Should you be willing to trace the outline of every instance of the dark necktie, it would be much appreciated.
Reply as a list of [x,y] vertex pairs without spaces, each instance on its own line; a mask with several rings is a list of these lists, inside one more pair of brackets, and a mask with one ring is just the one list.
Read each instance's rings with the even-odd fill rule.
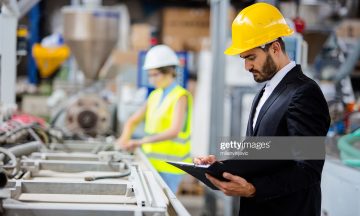
[[253,129],[254,131],[253,124],[254,116],[256,112],[256,109],[261,98],[262,97],[265,90],[265,86],[260,92],[256,99],[255,100],[254,105],[251,111],[250,122],[249,120],[250,124],[249,126],[250,128],[251,134],[253,134]]

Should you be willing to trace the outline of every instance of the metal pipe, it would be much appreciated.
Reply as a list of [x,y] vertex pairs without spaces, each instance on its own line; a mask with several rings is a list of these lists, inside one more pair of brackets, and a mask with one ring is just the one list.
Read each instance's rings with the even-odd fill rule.
[[11,152],[17,157],[24,155],[28,155],[32,153],[33,152],[40,151],[42,144],[41,143],[37,141],[32,141],[34,142],[31,142],[23,144],[9,148],[10,153]]
[[226,47],[226,43],[228,34],[228,18],[227,14],[229,6],[229,0],[211,0],[211,37],[212,67],[211,71],[212,75],[211,102],[210,129],[210,141],[209,154],[215,154],[217,150],[217,139],[223,135],[223,128],[224,106],[224,93],[225,81],[224,81],[226,65],[225,64],[225,58],[224,51]]
[[[7,149],[10,152],[16,156],[14,157],[18,157],[24,155],[28,155],[32,153],[32,152],[39,151],[42,146],[42,144],[41,143],[37,141],[32,141],[34,142],[31,142],[12,147]],[[5,157],[4,153],[0,153],[0,161],[2,161],[6,158]]]
[[[211,12],[211,51],[212,55],[211,76],[211,84],[212,82],[211,94],[210,123],[209,154],[217,154],[217,141],[219,137],[223,136],[224,131],[223,130],[224,107],[225,71],[226,69],[224,52],[228,36],[228,18],[229,0],[210,0]],[[209,215],[215,215],[216,211],[216,198],[214,193],[209,193],[206,189],[205,205],[205,209],[207,209]]]
[[[18,163],[16,159],[16,156],[11,152],[7,149],[0,147],[0,152],[1,152],[9,157],[12,162],[12,165],[8,166],[10,165],[4,165],[0,168],[2,169],[5,168],[9,168],[13,169],[13,171],[11,175],[11,177],[15,176],[18,171],[17,166],[18,168]],[[8,174],[4,169],[3,172],[4,170],[4,175],[7,176]]]

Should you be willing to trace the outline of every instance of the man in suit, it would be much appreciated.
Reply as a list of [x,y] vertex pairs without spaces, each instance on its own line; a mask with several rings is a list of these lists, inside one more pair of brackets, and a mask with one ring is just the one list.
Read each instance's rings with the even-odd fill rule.
[[[294,32],[289,28],[280,12],[274,6],[264,3],[257,3],[242,10],[232,23],[232,44],[224,53],[230,55],[238,55],[245,60],[245,69],[252,73],[255,81],[261,83],[266,82],[260,92],[255,96],[248,122],[246,136],[326,136],[330,123],[330,118],[327,104],[321,91],[316,82],[304,75],[300,66],[291,61],[285,51],[285,46],[281,37],[290,35]],[[239,216],[320,216],[321,198],[320,182],[324,159],[321,160],[265,160],[251,161],[255,169],[259,170],[264,169],[254,177],[246,178],[225,172],[222,176],[230,181],[221,181],[209,175],[206,177],[225,194],[231,196],[241,196]],[[212,164],[216,159],[214,155],[194,158],[194,164]],[[234,160],[223,162],[228,166],[241,168],[242,162]]]

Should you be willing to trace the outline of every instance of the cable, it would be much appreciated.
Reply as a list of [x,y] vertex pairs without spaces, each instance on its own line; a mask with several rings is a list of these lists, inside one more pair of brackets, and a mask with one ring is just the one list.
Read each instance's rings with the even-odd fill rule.
[[22,130],[27,130],[29,132],[28,130],[38,125],[37,123],[33,123],[28,125],[24,125],[18,122],[14,121],[11,123],[17,124],[17,127],[14,129],[0,136],[1,138],[5,140],[12,136],[13,135],[21,131]]
[[37,141],[43,144],[44,144],[44,143],[38,135],[39,134],[36,134],[34,130],[31,128],[29,128],[28,131],[31,136],[36,140],[34,141]]
[[[10,137],[16,134],[21,132],[22,130],[26,130],[29,135],[35,140],[40,142],[44,144],[46,144],[50,142],[50,136],[54,137],[59,141],[61,141],[62,140],[57,137],[53,136],[48,130],[42,127],[37,123],[33,123],[28,125],[24,125],[18,122],[13,121],[15,122],[12,123],[17,125],[18,126],[10,131],[9,131],[4,134],[0,135],[0,139],[1,138],[6,141]],[[16,138],[18,139],[22,138],[20,137]]]
[[[123,161],[124,164],[125,162],[125,166],[127,170],[126,172],[115,175],[96,176],[88,176],[83,179],[86,181],[93,181],[103,179],[120,178],[122,178],[130,175],[131,173],[129,164],[127,162]],[[109,163],[111,162],[110,160]]]
[[1,166],[4,168],[12,168],[14,169],[11,175],[11,176],[15,176],[18,171],[17,167],[18,165],[17,159],[16,158],[14,154],[15,153],[13,153],[7,149],[0,147],[0,152],[1,152],[6,155],[10,158],[10,162],[11,161],[14,163],[10,166]]
[[22,126],[15,129],[11,131],[10,131],[7,133],[1,136],[8,137],[20,131],[21,130],[28,129],[32,127],[32,125],[25,125],[27,126]]
[[51,127],[55,126],[56,123],[58,119],[66,110],[66,108],[61,108],[55,115],[53,119],[52,119],[50,123]]
[[130,175],[131,173],[131,172],[129,169],[127,172],[121,173],[117,175],[113,175],[101,176],[96,176],[98,177],[93,176],[89,176],[84,178],[85,181],[93,181],[103,179],[119,178],[122,178]]
[[44,143],[44,144],[48,144],[50,140],[48,135],[47,135],[46,131],[39,128],[34,127],[33,130],[34,128],[35,133],[41,136]]

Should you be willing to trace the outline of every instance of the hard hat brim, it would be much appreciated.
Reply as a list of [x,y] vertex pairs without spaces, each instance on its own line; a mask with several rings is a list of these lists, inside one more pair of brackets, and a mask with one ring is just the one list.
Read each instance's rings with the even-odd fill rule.
[[232,46],[234,45],[231,45],[231,46],[227,48],[224,52],[224,54],[229,55],[237,55],[245,51],[241,50],[243,49],[239,49]]
[[295,31],[289,28],[287,31],[288,32],[283,32],[277,35],[279,36],[272,39],[271,38],[267,38],[265,41],[261,41],[260,39],[260,43],[256,44],[253,44],[253,46],[238,48],[235,45],[231,44],[224,52],[224,54],[229,55],[238,55],[242,53],[260,46],[265,44],[269,42],[270,41],[275,40],[279,37],[286,37],[292,35],[294,32]]

